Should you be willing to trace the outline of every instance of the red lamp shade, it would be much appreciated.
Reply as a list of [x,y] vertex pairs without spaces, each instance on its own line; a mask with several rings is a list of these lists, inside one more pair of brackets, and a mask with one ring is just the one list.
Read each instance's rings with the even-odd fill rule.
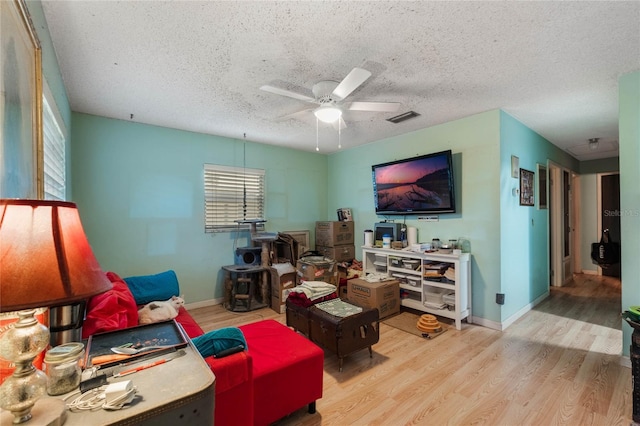
[[74,203],[54,201],[18,199],[0,199],[0,312],[15,311],[39,307],[68,305],[88,298],[111,289],[112,285],[99,265],[85,236],[77,208]]

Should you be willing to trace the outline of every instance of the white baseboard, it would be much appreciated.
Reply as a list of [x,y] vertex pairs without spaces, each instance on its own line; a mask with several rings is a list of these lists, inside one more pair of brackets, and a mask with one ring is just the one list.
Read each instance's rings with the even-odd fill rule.
[[548,290],[539,297],[532,302],[526,305],[510,317],[503,321],[502,324],[503,330],[514,323],[518,319],[528,312],[534,307],[540,303],[548,297],[549,297],[550,293]]
[[473,316],[475,317],[472,317],[473,324],[476,324],[482,326],[499,331],[502,331],[502,327],[500,323],[482,318]]
[[598,271],[596,270],[587,270],[583,269],[581,272],[582,274],[593,275],[598,275]]
[[550,293],[548,291],[542,295],[532,302],[528,304],[521,309],[517,312],[502,322],[497,322],[489,320],[483,318],[473,317],[473,322],[475,323],[495,330],[502,331],[511,325],[517,320],[528,312],[534,307],[540,303],[548,297],[549,297]]
[[185,304],[185,309],[189,310],[190,309],[195,309],[199,308],[208,307],[221,304],[224,302],[224,298],[218,298],[216,299],[211,299],[203,301]]

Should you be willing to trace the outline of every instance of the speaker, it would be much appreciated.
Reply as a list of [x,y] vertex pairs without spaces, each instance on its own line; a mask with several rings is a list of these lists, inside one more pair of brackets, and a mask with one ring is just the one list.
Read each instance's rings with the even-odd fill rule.
[[243,248],[236,248],[235,255],[235,265],[256,266],[261,266],[261,247],[245,247]]

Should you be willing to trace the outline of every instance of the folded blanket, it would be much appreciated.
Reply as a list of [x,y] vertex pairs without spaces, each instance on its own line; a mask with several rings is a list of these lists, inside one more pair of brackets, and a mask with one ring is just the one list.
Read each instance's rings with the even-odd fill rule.
[[194,345],[200,353],[205,358],[209,356],[216,355],[222,351],[239,345],[243,345],[246,351],[247,345],[244,335],[240,329],[235,327],[228,327],[211,331],[192,339]]
[[323,297],[335,292],[337,288],[335,285],[321,281],[303,281],[300,285],[296,287],[290,291],[298,293],[303,293],[312,301]]
[[287,301],[297,306],[305,308],[312,306],[317,303],[338,298],[337,293],[333,293],[329,295],[320,298],[312,301],[307,297],[305,293],[301,292],[300,293],[294,292],[290,292],[287,297]]

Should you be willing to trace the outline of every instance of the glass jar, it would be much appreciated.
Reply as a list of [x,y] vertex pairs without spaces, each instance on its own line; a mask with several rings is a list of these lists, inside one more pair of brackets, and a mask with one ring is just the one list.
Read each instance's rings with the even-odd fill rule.
[[84,357],[84,347],[82,343],[73,342],[64,344],[51,348],[46,354],[44,360],[44,369],[48,378],[47,389],[47,393],[53,396],[67,393],[77,388],[80,384],[82,371],[81,364]]
[[449,247],[452,249],[458,249],[458,240],[456,239],[449,239]]
[[383,245],[382,247],[386,249],[390,249],[391,247],[391,235],[385,234],[383,236]]
[[431,244],[431,250],[436,250],[440,249],[441,245],[440,239],[438,238],[433,238]]
[[461,236],[458,240],[458,248],[461,249],[462,253],[469,253],[471,252],[470,241],[466,238]]

